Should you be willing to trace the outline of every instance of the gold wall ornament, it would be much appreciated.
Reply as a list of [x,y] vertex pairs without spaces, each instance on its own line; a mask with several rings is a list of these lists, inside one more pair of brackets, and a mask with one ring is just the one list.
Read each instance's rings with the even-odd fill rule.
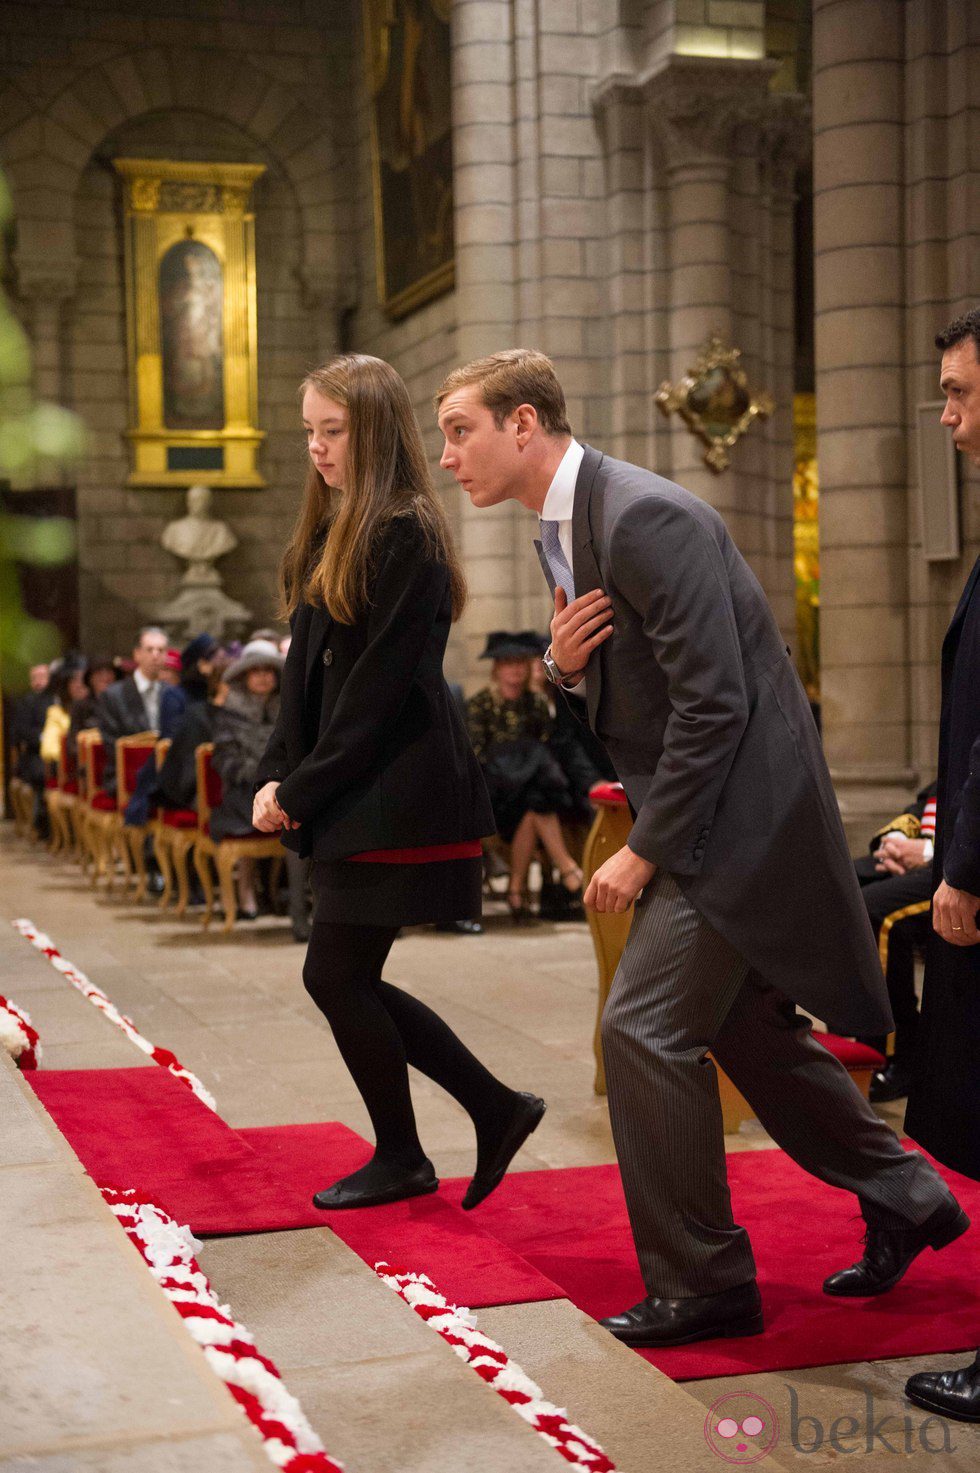
[[131,470],[126,484],[145,487],[192,486],[260,487],[266,484],[256,465],[263,434],[258,428],[256,286],[252,190],[265,165],[118,158],[111,161],[124,182],[124,241],[128,362],[129,366]]
[[655,396],[655,401],[666,416],[677,411],[693,433],[707,446],[703,459],[717,475],[729,467],[730,461],[729,451],[746,431],[755,418],[767,418],[774,410],[774,401],[768,392],[751,390],[744,370],[740,365],[741,353],[739,349],[726,347],[720,337],[713,335],[705,345],[693,366],[675,386],[665,380]]
[[373,176],[376,268],[379,303],[390,318],[399,319],[452,288],[455,280],[449,5],[446,0],[362,0],[363,31],[368,82]]

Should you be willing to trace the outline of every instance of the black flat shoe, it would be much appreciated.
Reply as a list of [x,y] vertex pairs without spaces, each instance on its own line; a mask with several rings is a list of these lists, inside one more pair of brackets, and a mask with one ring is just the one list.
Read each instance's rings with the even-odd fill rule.
[[478,1170],[472,1179],[461,1203],[463,1210],[470,1210],[476,1207],[500,1184],[513,1158],[529,1136],[537,1127],[545,1112],[546,1106],[544,1100],[525,1092],[518,1092],[514,1114],[490,1161],[482,1171]]
[[384,1187],[370,1189],[346,1187],[343,1182],[339,1182],[315,1194],[312,1200],[315,1207],[322,1210],[338,1210],[382,1205],[435,1192],[440,1184],[430,1161],[414,1170],[394,1180]]
[[686,1344],[701,1340],[746,1337],[762,1333],[764,1328],[761,1299],[756,1281],[751,1281],[714,1295],[679,1299],[665,1299],[649,1296],[625,1312],[603,1319],[598,1322],[624,1344],[638,1348],[651,1348]]
[[478,921],[470,919],[462,919],[454,921],[436,924],[434,928],[437,932],[447,934],[472,935],[483,935],[483,925]]
[[939,1415],[964,1422],[980,1423],[980,1352],[971,1365],[957,1370],[917,1373],[906,1382],[905,1395],[915,1404]]
[[828,1277],[822,1288],[827,1295],[854,1297],[866,1297],[885,1293],[900,1281],[915,1258],[928,1246],[938,1251],[965,1233],[970,1225],[970,1219],[952,1196],[921,1225],[897,1229],[875,1227],[869,1223],[865,1236],[865,1254],[857,1263]]
[[909,1093],[912,1080],[912,1070],[891,1058],[885,1067],[875,1072],[870,1082],[868,1099],[872,1103],[886,1103],[906,1097]]

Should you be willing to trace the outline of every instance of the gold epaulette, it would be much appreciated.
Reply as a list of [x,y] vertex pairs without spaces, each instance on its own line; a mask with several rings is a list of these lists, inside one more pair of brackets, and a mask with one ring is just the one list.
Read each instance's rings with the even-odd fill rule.
[[[879,839],[891,832],[901,832],[906,838],[913,839],[919,838],[921,833],[921,820],[910,813],[901,813],[891,820],[875,833],[874,839]],[[873,841],[871,847],[875,847]]]

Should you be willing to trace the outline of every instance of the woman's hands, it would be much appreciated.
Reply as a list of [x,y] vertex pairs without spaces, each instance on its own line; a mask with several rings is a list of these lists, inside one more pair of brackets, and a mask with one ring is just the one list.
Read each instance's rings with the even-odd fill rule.
[[253,827],[263,833],[274,833],[281,829],[291,830],[300,827],[299,822],[292,820],[279,805],[276,799],[276,794],[280,783],[270,780],[254,796],[252,820]]

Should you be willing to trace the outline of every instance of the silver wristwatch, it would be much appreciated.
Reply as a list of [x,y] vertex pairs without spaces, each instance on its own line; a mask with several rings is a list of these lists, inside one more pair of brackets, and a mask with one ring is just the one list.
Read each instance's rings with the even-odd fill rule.
[[542,660],[548,677],[552,683],[561,687],[565,687],[565,682],[569,677],[560,670],[553,658],[550,645],[542,656]]

